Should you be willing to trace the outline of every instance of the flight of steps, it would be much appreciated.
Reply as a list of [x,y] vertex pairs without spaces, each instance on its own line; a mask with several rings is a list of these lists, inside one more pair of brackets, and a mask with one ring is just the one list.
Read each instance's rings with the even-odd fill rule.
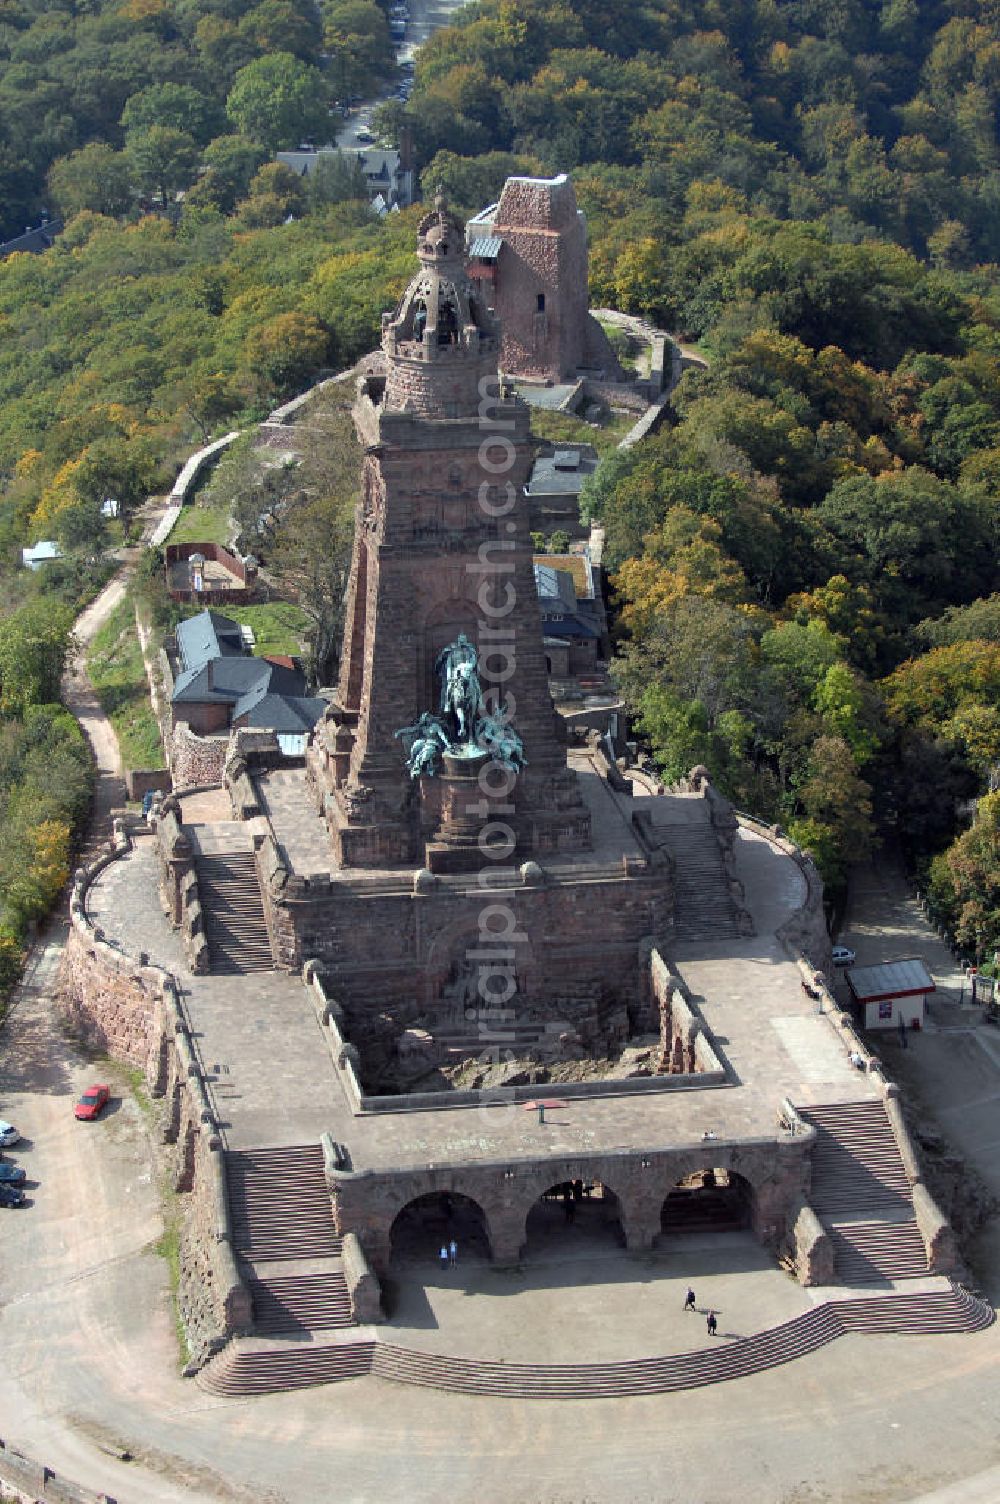
[[668,1195],[661,1211],[661,1227],[664,1234],[717,1232],[742,1227],[747,1221],[746,1213],[729,1189],[704,1189],[695,1190],[673,1190]]
[[707,807],[701,802],[705,818],[680,824],[656,824],[656,831],[663,839],[675,866],[675,932],[679,940],[720,939],[738,935],[736,907],[730,892],[728,878],[718,840],[709,820]]
[[259,1333],[326,1330],[352,1325],[352,1318],[348,1288],[338,1261],[337,1266],[311,1273],[300,1273],[255,1275],[248,1280],[254,1308],[254,1330]]
[[461,1393],[524,1399],[585,1399],[674,1392],[749,1375],[790,1362],[850,1333],[919,1334],[974,1332],[989,1326],[994,1319],[993,1307],[955,1285],[942,1290],[824,1302],[782,1325],[742,1338],[727,1340],[723,1334],[711,1344],[691,1352],[601,1364],[551,1365],[478,1360],[415,1350],[373,1339],[339,1344],[305,1341],[294,1348],[249,1339],[235,1342],[201,1371],[198,1382],[213,1394],[237,1396],[331,1382],[370,1373],[387,1380]]
[[225,1160],[235,1253],[253,1264],[275,1260],[306,1259],[339,1256],[340,1242],[334,1229],[330,1196],[325,1179],[322,1151],[318,1144],[246,1151],[228,1151]]
[[926,1249],[915,1219],[909,1182],[892,1128],[881,1100],[802,1107],[800,1115],[817,1129],[818,1137],[813,1153],[811,1205],[830,1232],[838,1278],[846,1284],[864,1284],[928,1275]]
[[[326,1342],[334,1330],[353,1326],[350,1298],[340,1259],[340,1240],[335,1232],[329,1191],[325,1180],[322,1152],[318,1144],[252,1151],[230,1151],[225,1159],[235,1254],[240,1258],[253,1303],[255,1336],[278,1339],[285,1333],[292,1345],[276,1340],[261,1349],[259,1357],[250,1361],[255,1348],[241,1348],[240,1371],[244,1378],[257,1372],[262,1392],[273,1385],[269,1376],[275,1362],[283,1376],[295,1357],[305,1352],[300,1340],[314,1333],[325,1334]],[[322,1379],[303,1377],[301,1383],[327,1382],[329,1364]],[[313,1375],[314,1365],[306,1360],[303,1375]],[[284,1379],[279,1387],[295,1387]]]
[[211,969],[213,973],[235,975],[274,970],[274,963],[268,935],[253,853],[244,849],[199,854],[196,859],[199,898],[204,916]]

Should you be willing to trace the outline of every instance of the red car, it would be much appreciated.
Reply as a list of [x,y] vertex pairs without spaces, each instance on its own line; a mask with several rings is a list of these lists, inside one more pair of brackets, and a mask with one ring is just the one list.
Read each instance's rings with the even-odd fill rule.
[[106,1085],[91,1085],[77,1102],[74,1108],[74,1116],[80,1120],[93,1120],[97,1118],[110,1099],[110,1088]]

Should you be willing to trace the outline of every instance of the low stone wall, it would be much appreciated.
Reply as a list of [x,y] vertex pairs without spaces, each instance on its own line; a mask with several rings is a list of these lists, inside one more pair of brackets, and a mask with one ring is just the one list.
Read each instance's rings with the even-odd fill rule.
[[164,793],[169,792],[172,786],[171,773],[165,769],[126,769],[124,774],[127,796],[130,801],[140,802],[146,793],[150,791]]
[[910,1184],[917,1226],[924,1242],[930,1273],[946,1275],[959,1274],[964,1270],[955,1232],[926,1185],[922,1163],[906,1123],[900,1101],[900,1088],[895,1084],[880,1076],[879,1083],[885,1107]]
[[114,847],[76,875],[70,909],[70,931],[65,949],[62,992],[65,1013],[73,1030],[90,1045],[142,1069],[152,1095],[165,1101],[163,1136],[168,1170],[174,1187],[181,1197],[182,1223],[178,1304],[191,1354],[189,1371],[193,1372],[234,1335],[251,1329],[252,1305],[248,1289],[240,1277],[232,1244],[223,1152],[206,1084],[198,1063],[174,978],[169,972],[133,959],[113,948],[86,915],[86,890],[106,864],[125,856],[132,846],[120,823],[116,821]]
[[[324,1033],[334,1068],[353,1114],[400,1113],[525,1103],[538,1097],[540,1087],[533,1085],[447,1091],[410,1092],[391,1094],[366,1094],[359,1076],[360,1054],[344,1033],[344,1013],[338,1001],[327,993],[318,961],[306,961],[302,973],[304,984],[310,989],[318,1020]],[[677,1072],[640,1077],[572,1082],[547,1082],[544,1087],[545,1096],[565,1100],[723,1087],[730,1084],[728,1074],[714,1047],[703,1018],[682,994],[679,979],[673,978],[676,1022],[687,1044],[684,1064]],[[665,972],[669,971],[655,950],[652,956]]]
[[797,1207],[791,1232],[792,1253],[799,1282],[804,1286],[829,1285],[836,1283],[834,1250],[831,1238],[811,1206],[802,1200]]
[[587,377],[582,382],[584,403],[595,402],[602,403],[610,407],[622,409],[644,415],[649,408],[648,383],[644,381],[633,384],[611,382]]
[[53,1469],[28,1457],[4,1438],[0,1438],[0,1493],[5,1500],[9,1499],[20,1504],[116,1504],[113,1496],[106,1491],[97,1493],[82,1488],[57,1474]]
[[170,500],[176,503],[184,503],[195,481],[205,468],[240,436],[240,430],[231,432],[191,455],[180,471],[170,493]]
[[179,722],[174,728],[167,749],[174,790],[180,791],[203,785],[220,784],[222,780],[230,742],[229,734],[216,736],[212,735],[201,736],[193,733],[185,722]]
[[341,1256],[343,1272],[349,1295],[353,1320],[359,1324],[377,1323],[384,1320],[381,1303],[381,1288],[377,1278],[371,1269],[357,1235],[352,1232],[343,1236]]

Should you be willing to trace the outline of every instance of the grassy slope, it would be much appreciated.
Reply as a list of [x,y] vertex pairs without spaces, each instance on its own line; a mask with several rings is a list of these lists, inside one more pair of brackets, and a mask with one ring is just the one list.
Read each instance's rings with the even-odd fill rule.
[[165,764],[158,726],[150,702],[148,684],[135,624],[133,602],[126,596],[94,638],[88,655],[87,668],[99,699],[118,736],[123,764],[128,768],[163,768]]

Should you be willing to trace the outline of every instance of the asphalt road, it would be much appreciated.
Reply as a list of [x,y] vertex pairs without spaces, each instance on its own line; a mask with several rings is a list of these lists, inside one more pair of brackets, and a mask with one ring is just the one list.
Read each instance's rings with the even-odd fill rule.
[[[410,16],[404,42],[397,45],[397,56],[400,61],[412,60],[418,50],[438,28],[449,23],[454,13],[461,8],[466,0],[409,0]],[[363,148],[372,144],[358,141],[357,132],[370,126],[372,111],[380,104],[395,96],[390,88],[383,94],[361,102],[344,117],[343,125],[338,129],[336,144],[342,149]]]

